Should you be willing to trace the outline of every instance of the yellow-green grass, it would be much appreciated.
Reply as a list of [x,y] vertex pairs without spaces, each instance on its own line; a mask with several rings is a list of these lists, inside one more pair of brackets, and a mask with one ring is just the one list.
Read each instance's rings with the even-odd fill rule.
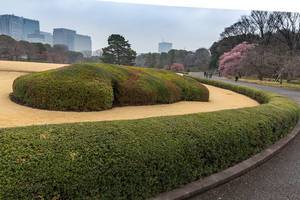
[[285,80],[284,80],[281,85],[280,82],[276,82],[271,80],[260,80],[248,78],[242,78],[244,79],[239,79],[239,80],[244,82],[253,83],[261,85],[276,87],[290,89],[295,90],[299,90],[300,92],[300,83],[290,83]]

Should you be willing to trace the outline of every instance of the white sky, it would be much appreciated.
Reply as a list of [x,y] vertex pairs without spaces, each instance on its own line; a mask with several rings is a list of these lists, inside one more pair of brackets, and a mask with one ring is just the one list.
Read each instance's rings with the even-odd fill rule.
[[92,37],[93,45],[94,50],[107,46],[107,39],[110,34],[122,34],[132,45],[133,49],[140,53],[153,52],[157,52],[159,42],[163,40],[173,43],[173,48],[179,49],[194,50],[203,47],[209,48],[219,37],[224,28],[234,23],[243,15],[248,15],[252,9],[259,10],[277,10],[300,11],[300,0],[197,0],[1,0],[0,14],[13,14],[40,21],[42,31],[52,32],[54,28],[67,28],[75,30],[80,34],[89,35]]
[[300,12],[300,0],[97,0],[100,1],[107,1],[125,3],[143,4],[152,5],[159,5],[170,6],[183,7],[206,8],[215,8],[228,9],[251,10],[258,10],[281,11],[289,11]]

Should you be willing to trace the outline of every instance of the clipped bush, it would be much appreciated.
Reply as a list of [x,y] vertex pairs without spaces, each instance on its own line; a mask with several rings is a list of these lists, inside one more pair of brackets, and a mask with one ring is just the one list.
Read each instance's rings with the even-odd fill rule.
[[0,199],[143,199],[154,196],[161,192],[173,189],[179,186],[227,168],[261,151],[286,135],[295,125],[299,118],[299,109],[296,103],[282,96],[249,88],[211,81],[207,83],[245,94],[259,101],[263,104],[256,107],[205,113],[178,116],[160,117],[136,120],[66,124],[5,129],[0,129]]
[[104,64],[76,64],[74,65],[58,69],[21,76],[14,81],[11,99],[19,103],[38,108],[52,110],[75,111],[96,111],[108,109],[114,106],[159,104],[172,103],[183,100],[196,101],[208,101],[209,95],[208,89],[199,83],[199,82],[187,77],[182,77],[170,72],[162,70],[146,69],[131,67],[119,66]]

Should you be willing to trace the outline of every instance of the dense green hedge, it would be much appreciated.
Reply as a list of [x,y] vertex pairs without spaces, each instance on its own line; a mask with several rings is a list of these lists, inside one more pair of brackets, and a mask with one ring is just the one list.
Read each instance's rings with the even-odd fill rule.
[[56,197],[62,199],[142,199],[147,198],[219,171],[248,158],[264,149],[286,135],[297,123],[299,116],[299,108],[294,102],[284,97],[248,88],[213,82],[213,84],[240,92],[254,98],[264,104],[256,107],[207,113],[123,121],[82,123],[59,125],[37,126],[18,128],[4,129],[0,130],[0,199],[50,199]]
[[22,104],[38,108],[53,110],[93,111],[109,109],[113,106],[136,105],[141,105],[167,103],[171,103],[183,100],[208,101],[209,95],[208,89],[193,79],[188,77],[181,77],[174,73],[162,70],[149,69],[132,67],[118,66],[106,64],[76,64],[64,68],[31,74],[20,77],[15,80],[13,86],[12,100]]

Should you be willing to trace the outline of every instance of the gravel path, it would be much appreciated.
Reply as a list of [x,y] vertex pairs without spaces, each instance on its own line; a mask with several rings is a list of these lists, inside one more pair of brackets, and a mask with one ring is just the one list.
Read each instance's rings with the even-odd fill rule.
[[[31,63],[0,61],[0,128],[22,126],[45,124],[53,124],[79,122],[96,121],[105,121],[118,120],[137,119],[161,116],[167,116],[187,114],[202,112],[207,112],[228,109],[234,109],[244,107],[249,107],[258,106],[257,102],[243,95],[238,94],[231,91],[218,88],[217,87],[207,86],[210,92],[210,102],[179,102],[172,104],[155,105],[145,106],[136,106],[118,107],[108,110],[97,112],[67,112],[51,111],[36,109],[16,104],[9,99],[9,95],[12,91],[12,84],[16,77],[26,74],[23,72],[15,72],[19,70],[24,71],[39,71],[61,67],[62,65],[45,64],[37,63]],[[6,70],[12,70],[9,72]]]
[[[300,136],[297,136],[295,140],[290,143],[289,145],[273,158],[259,167],[240,177],[232,181],[198,196],[193,198],[193,200],[300,200]],[[220,79],[223,81],[246,86],[255,87],[263,90],[275,92],[295,100],[300,106],[300,92],[278,88],[271,87],[248,83],[238,82],[236,83],[230,80]],[[193,76],[199,76],[199,74],[194,73]]]

